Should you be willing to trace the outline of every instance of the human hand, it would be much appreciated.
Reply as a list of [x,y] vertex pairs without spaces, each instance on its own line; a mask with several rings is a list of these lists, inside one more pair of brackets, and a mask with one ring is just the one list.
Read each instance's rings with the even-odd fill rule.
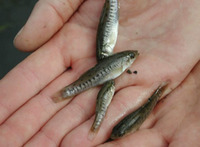
[[[199,15],[195,7],[199,6],[198,1],[183,1],[180,5],[180,1],[165,1],[159,2],[139,1],[121,1],[119,35],[116,47],[114,52],[130,49],[135,50],[139,50],[140,56],[130,69],[139,71],[137,75],[124,74],[116,80],[116,86],[117,92],[108,110],[108,113],[95,140],[91,141],[86,139],[93,120],[96,97],[99,88],[93,88],[73,98],[71,102],[67,100],[61,103],[56,104],[52,102],[51,96],[60,89],[74,81],[85,71],[96,63],[95,48],[96,32],[101,9],[103,5],[104,1],[92,0],[85,1],[82,5],[80,1],[69,1],[64,1],[65,5],[57,1],[39,1],[32,15],[22,31],[15,39],[16,46],[24,50],[37,50],[16,67],[0,81],[0,87],[1,91],[0,96],[0,120],[1,124],[0,141],[1,145],[19,146],[25,144],[31,146],[36,144],[40,146],[73,145],[91,146],[100,144],[107,140],[111,131],[113,126],[125,115],[129,112],[135,109],[148,98],[150,94],[155,87],[150,87],[156,83],[167,80],[171,80],[170,88],[173,89],[180,84],[199,60],[199,52],[198,47],[199,43],[198,20]],[[67,67],[73,68],[64,72]],[[69,9],[71,5],[74,9]],[[79,5],[79,10],[75,11]]]
[[200,111],[199,107],[200,103],[200,90],[199,92],[200,86],[200,61],[198,63],[184,81],[172,92],[164,99],[159,102],[149,117],[141,127],[140,130],[134,133],[116,141],[112,141],[99,146],[100,147],[107,147],[107,146],[111,147],[117,145],[121,147],[132,146],[159,147],[169,146],[172,147],[186,147],[190,146],[195,147],[200,146],[199,140],[200,136],[200,117],[199,119]]

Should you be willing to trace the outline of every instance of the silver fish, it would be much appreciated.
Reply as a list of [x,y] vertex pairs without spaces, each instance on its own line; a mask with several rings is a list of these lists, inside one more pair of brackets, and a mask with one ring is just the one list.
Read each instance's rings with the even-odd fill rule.
[[105,116],[106,112],[107,109],[111,101],[115,91],[114,80],[109,80],[111,81],[106,82],[102,87],[98,94],[97,98],[96,107],[96,114],[94,122],[91,128],[92,133],[93,132],[97,132]]
[[160,97],[161,97],[167,86],[167,85],[166,81],[159,86],[153,94],[144,105],[143,105],[135,111],[131,113],[118,123],[113,129],[111,135],[110,139],[117,139],[125,136],[138,130],[138,129],[145,120],[149,115],[153,109],[156,105]]
[[69,85],[65,87],[52,98],[54,102],[58,102],[68,98],[70,98],[88,89],[102,84],[109,80],[114,79],[121,75],[134,61],[139,54],[138,51],[122,51],[124,52],[117,53],[110,56],[106,58],[97,64],[92,68],[87,71],[82,75],[76,81]]
[[112,54],[113,50],[117,40],[118,30],[118,24],[119,13],[118,8],[119,10],[119,4],[118,0],[106,0],[106,1],[103,8],[97,32],[96,48],[97,50],[97,59],[98,61]]

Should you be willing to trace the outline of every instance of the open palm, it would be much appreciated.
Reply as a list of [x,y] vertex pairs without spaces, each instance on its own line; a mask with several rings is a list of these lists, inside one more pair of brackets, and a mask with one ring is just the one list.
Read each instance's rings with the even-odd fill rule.
[[[94,88],[82,93],[70,100],[55,104],[52,100],[52,95],[63,87],[69,84],[75,80],[84,72],[96,64],[96,53],[95,44],[97,27],[101,11],[104,1],[96,0],[78,1],[80,0],[73,0],[50,1],[39,1],[36,6],[29,20],[21,32],[15,39],[15,45],[23,50],[37,50],[18,65],[3,78],[0,82],[0,145],[20,146],[24,144],[28,146],[56,146],[60,145],[67,146],[92,146],[102,144],[108,139],[112,129],[117,122],[123,117],[140,106],[151,94],[154,89],[163,81],[170,81],[169,88],[166,94],[177,87],[186,77],[198,61],[200,52],[198,48],[200,35],[198,19],[199,15],[195,9],[199,4],[198,0],[190,1],[182,0],[184,1],[172,0],[154,1],[140,0],[132,1],[126,0],[120,1],[120,18],[119,35],[114,52],[119,52],[125,50],[138,50],[140,55],[130,69],[139,71],[137,75],[125,73],[116,80],[116,93],[112,101],[105,119],[96,138],[92,141],[88,140],[88,133],[94,119],[95,103],[99,87]],[[156,115],[149,118],[142,127],[143,129],[137,132],[136,137],[141,137],[136,141],[140,142],[146,130],[146,137],[155,120],[161,118],[159,111],[163,106],[169,112],[171,108],[166,106],[174,102],[166,99],[165,103],[159,105],[156,110]],[[169,137],[175,128],[166,128],[170,126],[165,125],[166,127],[160,136],[158,132],[149,133],[149,139],[155,135],[159,136],[155,139],[156,145],[166,145],[168,140],[164,140],[166,133]],[[174,101],[179,103],[180,97],[176,97],[172,95]],[[175,112],[180,115],[181,112]],[[180,123],[175,120],[174,123]]]

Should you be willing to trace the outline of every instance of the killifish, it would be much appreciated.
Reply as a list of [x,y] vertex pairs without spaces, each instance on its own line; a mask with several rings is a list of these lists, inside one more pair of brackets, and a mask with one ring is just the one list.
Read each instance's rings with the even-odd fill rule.
[[97,32],[96,44],[97,54],[97,60],[100,60],[112,54],[113,50],[117,40],[118,30],[118,26],[119,10],[119,4],[118,0],[106,0],[106,1],[103,8]]
[[111,135],[110,139],[117,139],[125,136],[138,130],[141,125],[149,115],[153,109],[156,105],[160,97],[161,97],[167,86],[167,85],[166,81],[159,86],[148,100],[147,102],[135,111],[131,113],[119,122],[113,129]]
[[111,80],[105,83],[104,84],[99,92],[97,97],[96,108],[95,119],[90,130],[91,131],[90,138],[92,139],[96,133],[97,133],[104,118],[108,107],[113,97],[115,91],[114,80]]
[[74,96],[88,89],[102,84],[106,82],[107,81],[114,79],[121,75],[127,68],[131,66],[131,65],[137,57],[139,55],[138,51],[134,51],[128,50],[130,51],[125,51],[114,54],[106,58],[100,62],[98,63],[92,68],[87,71],[76,80],[76,81],[65,87],[55,95],[54,94],[53,100],[54,102],[58,102]]

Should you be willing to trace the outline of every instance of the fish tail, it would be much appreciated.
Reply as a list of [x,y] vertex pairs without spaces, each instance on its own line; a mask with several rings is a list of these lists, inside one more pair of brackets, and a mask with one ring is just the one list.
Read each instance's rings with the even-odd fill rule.
[[164,90],[165,90],[170,82],[169,80],[166,81],[161,83],[159,87],[163,89]]
[[90,130],[88,135],[88,139],[91,141],[94,140],[97,135],[97,134],[99,130],[99,128],[95,128],[93,124]]
[[96,114],[94,121],[91,127],[88,135],[88,139],[92,141],[92,139],[93,141],[96,136],[99,130],[101,124],[102,123],[98,121],[98,114]]
[[56,103],[60,102],[66,99],[67,98],[63,98],[61,94],[61,91],[59,91],[55,93],[52,97],[53,102]]

